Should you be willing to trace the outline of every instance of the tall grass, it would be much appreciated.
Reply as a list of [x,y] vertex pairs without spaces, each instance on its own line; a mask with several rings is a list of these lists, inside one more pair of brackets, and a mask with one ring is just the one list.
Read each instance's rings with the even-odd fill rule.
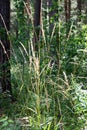
[[[84,63],[85,62],[86,63],[85,57],[80,56],[83,53],[77,54],[77,50],[81,49],[84,50],[84,44],[83,46],[77,45],[79,41],[79,34],[74,37],[73,38],[73,33],[69,39],[64,39],[65,37],[65,33],[63,34],[60,33],[65,32],[65,27],[63,24],[59,24],[59,29],[56,23],[51,34],[47,34],[44,25],[45,21],[42,20],[42,24],[41,29],[43,34],[38,42],[39,47],[37,52],[36,53],[33,47],[33,32],[35,31],[33,25],[33,15],[30,15],[26,6],[25,6],[27,13],[30,17],[32,27],[30,28],[29,33],[29,38],[27,41],[26,38],[22,41],[20,39],[13,40],[16,38],[12,38],[14,44],[12,45],[11,64],[11,71],[12,87],[13,95],[16,99],[16,103],[12,105],[16,108],[14,110],[12,106],[11,105],[12,109],[11,112],[15,113],[15,118],[19,118],[23,121],[22,128],[22,129],[27,130],[70,130],[74,129],[76,130],[80,130],[81,127],[84,127],[84,123],[86,118],[86,111],[87,103],[86,105],[87,97],[86,95],[83,91],[81,82],[83,83],[84,80],[78,80],[77,75],[79,76],[79,69],[82,73],[82,69],[81,67]],[[58,33],[61,34],[60,37],[60,48],[56,47],[58,41],[56,41],[55,36],[56,34],[58,37]],[[50,41],[46,41],[49,36]],[[58,67],[58,59],[60,67]],[[26,27],[24,31],[25,33],[26,31]],[[81,98],[84,96],[86,98]],[[81,59],[81,62],[78,61]],[[25,119],[22,117],[26,117]],[[33,12],[32,9],[31,12]],[[81,74],[84,75],[84,73]]]
[[[70,130],[74,128],[75,130],[79,130],[80,128],[84,126],[85,118],[83,111],[83,109],[85,114],[86,110],[86,101],[87,97],[86,97],[85,93],[81,95],[82,91],[82,88],[80,82],[77,83],[77,79],[73,77],[75,77],[74,73],[68,75],[66,74],[66,70],[64,70],[63,66],[61,66],[59,71],[55,61],[54,59],[53,61],[53,57],[49,56],[49,52],[46,51],[48,50],[45,46],[43,50],[43,48],[39,48],[38,54],[34,51],[32,41],[28,41],[28,50],[22,42],[20,43],[19,44],[18,48],[13,48],[11,64],[12,83],[13,89],[13,93],[17,100],[16,110],[21,118],[24,117],[28,117],[29,122],[27,127],[26,124],[23,128],[25,129],[38,130],[44,129],[42,130],[52,130],[50,129],[59,130]],[[83,101],[77,99],[81,99],[84,94],[85,98]],[[85,104],[85,107],[82,106],[82,102],[84,106]]]

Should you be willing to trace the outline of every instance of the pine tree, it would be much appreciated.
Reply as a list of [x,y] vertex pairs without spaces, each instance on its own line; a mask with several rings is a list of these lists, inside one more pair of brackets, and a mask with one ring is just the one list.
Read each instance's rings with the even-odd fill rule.
[[10,0],[0,0],[0,83],[3,91],[6,91],[7,90],[11,92],[11,86],[10,71],[10,65],[9,61],[10,57],[10,44],[8,36],[8,32],[10,29]]
[[78,14],[78,20],[81,21],[81,9],[82,11],[81,2],[82,4],[81,0],[77,0],[77,4]]
[[35,35],[34,40],[35,38],[35,46],[34,44],[35,47],[36,52],[38,49],[38,45],[36,45],[39,40],[40,31],[41,17],[41,0],[37,0],[39,1],[35,0],[35,8],[34,21],[35,33],[34,37]]

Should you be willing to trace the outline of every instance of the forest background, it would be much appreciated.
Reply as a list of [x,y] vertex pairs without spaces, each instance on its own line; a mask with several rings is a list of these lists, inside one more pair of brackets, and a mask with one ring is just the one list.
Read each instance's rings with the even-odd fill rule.
[[0,130],[85,130],[87,123],[87,0],[23,0],[0,0]]

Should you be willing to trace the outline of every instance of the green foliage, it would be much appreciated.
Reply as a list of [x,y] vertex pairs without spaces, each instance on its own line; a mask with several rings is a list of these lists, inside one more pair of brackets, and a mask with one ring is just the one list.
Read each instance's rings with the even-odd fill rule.
[[8,118],[7,116],[3,115],[0,119],[0,130],[21,130],[21,127],[17,124],[19,123],[14,122],[13,120]]
[[[44,24],[42,29],[44,33],[44,36],[40,36],[38,43],[38,52],[35,52],[33,45],[33,40],[34,32],[32,22],[27,23],[29,16],[24,15],[24,4],[23,0],[14,0],[15,3],[16,13],[17,28],[18,34],[17,36],[11,35],[12,48],[12,53],[10,62],[11,66],[11,76],[12,92],[13,96],[16,100],[16,102],[11,102],[9,93],[3,93],[0,97],[0,103],[5,110],[5,114],[9,115],[10,117],[6,116],[2,116],[0,120],[0,125],[1,123],[0,129],[7,130],[22,130],[20,129],[27,130],[58,130],[62,129],[67,130],[80,130],[80,128],[84,128],[87,118],[87,86],[87,26],[83,24],[78,27],[72,20],[68,23],[69,27],[68,37],[66,34],[67,28],[65,21],[61,20],[61,16],[63,16],[63,3],[57,3],[57,1],[53,1],[53,6],[48,10],[44,6],[43,13],[48,17],[43,16],[43,24]],[[53,12],[49,22],[49,13]],[[50,25],[52,27],[50,30]]]

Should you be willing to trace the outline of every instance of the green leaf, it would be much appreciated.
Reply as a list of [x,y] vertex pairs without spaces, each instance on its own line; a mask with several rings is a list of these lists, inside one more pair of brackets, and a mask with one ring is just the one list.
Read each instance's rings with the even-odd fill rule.
[[0,118],[0,122],[5,122],[8,118],[9,117],[5,117],[1,119]]
[[8,126],[9,123],[6,121],[2,124],[2,127],[4,127]]

